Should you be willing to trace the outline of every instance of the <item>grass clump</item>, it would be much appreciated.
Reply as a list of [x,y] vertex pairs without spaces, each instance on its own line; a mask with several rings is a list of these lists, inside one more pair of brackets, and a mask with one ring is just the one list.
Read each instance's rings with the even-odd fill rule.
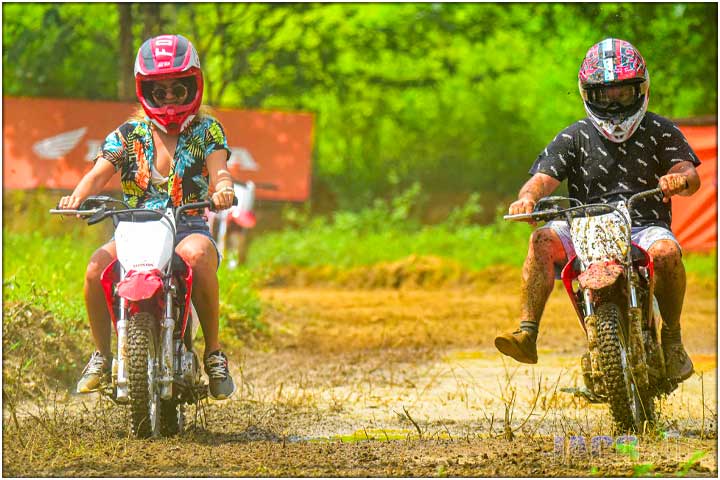
[[329,265],[345,269],[396,261],[410,256],[421,257],[428,256],[445,258],[461,263],[466,269],[478,271],[490,266],[500,264],[520,266],[524,260],[531,228],[525,224],[505,222],[500,218],[491,225],[475,225],[471,219],[480,211],[479,196],[473,194],[465,205],[454,210],[442,224],[423,225],[413,215],[420,191],[414,188],[403,195],[388,202],[377,199],[373,205],[356,212],[342,211],[327,217],[306,218],[293,211],[285,217],[292,225],[281,232],[269,233],[257,239],[251,248],[250,265],[254,267],[261,265],[273,267],[287,266],[302,267],[317,267]]

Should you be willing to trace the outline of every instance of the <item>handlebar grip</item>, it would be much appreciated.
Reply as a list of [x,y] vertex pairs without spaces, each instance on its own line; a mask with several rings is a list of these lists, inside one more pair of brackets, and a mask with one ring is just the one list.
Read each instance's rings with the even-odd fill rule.
[[504,215],[503,219],[510,221],[539,221],[543,220],[539,215],[530,213],[531,214],[512,214]]

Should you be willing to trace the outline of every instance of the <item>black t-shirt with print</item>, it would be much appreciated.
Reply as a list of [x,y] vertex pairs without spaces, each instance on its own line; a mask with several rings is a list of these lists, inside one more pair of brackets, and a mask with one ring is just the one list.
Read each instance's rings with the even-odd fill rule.
[[[681,131],[670,120],[648,111],[634,134],[623,143],[615,143],[601,135],[588,118],[576,122],[560,132],[538,157],[530,170],[529,174],[544,173],[560,181],[567,178],[569,196],[585,203],[611,203],[628,200],[633,194],[658,187],[659,178],[667,173],[674,164],[687,160],[698,166],[700,162]],[[670,228],[671,218],[671,203],[663,203],[660,194],[634,203],[633,226],[647,226],[656,225]]]

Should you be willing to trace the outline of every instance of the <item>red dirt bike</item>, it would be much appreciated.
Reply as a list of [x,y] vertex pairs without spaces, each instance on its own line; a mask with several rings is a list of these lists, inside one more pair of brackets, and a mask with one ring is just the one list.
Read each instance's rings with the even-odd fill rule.
[[[112,367],[112,382],[100,391],[119,404],[130,404],[132,433],[137,437],[166,436],[182,432],[185,422],[185,404],[196,404],[208,394],[207,384],[202,380],[200,362],[193,348],[193,340],[199,323],[191,301],[193,273],[189,265],[174,251],[177,223],[185,211],[215,207],[210,201],[198,202],[164,210],[131,208],[123,202],[107,196],[90,197],[76,210],[50,210],[51,214],[87,216],[89,226],[111,217],[115,226],[115,239],[118,257],[102,272],[101,281],[111,318],[117,335],[117,348]],[[122,204],[123,209],[108,209],[110,204]]]
[[256,188],[268,190],[277,190],[277,185],[268,183],[261,183],[257,184],[251,181],[234,183],[235,198],[237,199],[237,205],[232,208],[215,213],[209,212],[208,221],[212,234],[216,241],[220,254],[223,255],[229,242],[230,232],[236,232],[238,260],[233,260],[228,261],[228,268],[233,268],[240,264],[245,263],[250,241],[250,231],[256,226],[256,217],[254,213],[255,193]]
[[[561,278],[588,339],[588,352],[580,359],[586,389],[575,391],[594,403],[608,403],[616,426],[623,430],[642,431],[646,423],[655,422],[654,400],[661,395],[671,393],[678,385],[667,377],[660,335],[662,321],[653,291],[654,281],[653,261],[649,253],[631,241],[630,214],[633,203],[643,198],[663,194],[659,188],[634,194],[626,204],[583,204],[576,199],[554,196],[540,199],[531,214],[506,215],[504,219],[519,221],[538,221],[565,220],[570,226],[572,239],[576,253],[563,268]],[[571,207],[563,208],[559,205],[566,201]]]

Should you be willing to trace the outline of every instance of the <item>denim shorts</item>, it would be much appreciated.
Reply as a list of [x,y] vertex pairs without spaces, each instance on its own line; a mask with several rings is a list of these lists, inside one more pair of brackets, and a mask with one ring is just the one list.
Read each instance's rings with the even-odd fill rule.
[[178,221],[176,228],[176,246],[183,240],[192,234],[200,234],[209,238],[215,249],[217,255],[218,265],[218,269],[223,256],[219,252],[216,242],[211,233],[208,225],[204,217],[196,215],[183,215]]
[[[676,243],[681,253],[682,251],[679,243],[672,232],[668,229],[658,226],[650,226],[646,227],[631,227],[631,238],[633,242],[637,244],[646,251],[657,241],[662,240],[670,240]],[[557,233],[562,243],[567,259],[570,260],[575,254],[575,250],[571,238],[570,228],[567,222],[563,221],[551,221],[539,228],[548,228]],[[555,265],[555,272],[556,279],[561,279],[560,274],[563,266]]]

